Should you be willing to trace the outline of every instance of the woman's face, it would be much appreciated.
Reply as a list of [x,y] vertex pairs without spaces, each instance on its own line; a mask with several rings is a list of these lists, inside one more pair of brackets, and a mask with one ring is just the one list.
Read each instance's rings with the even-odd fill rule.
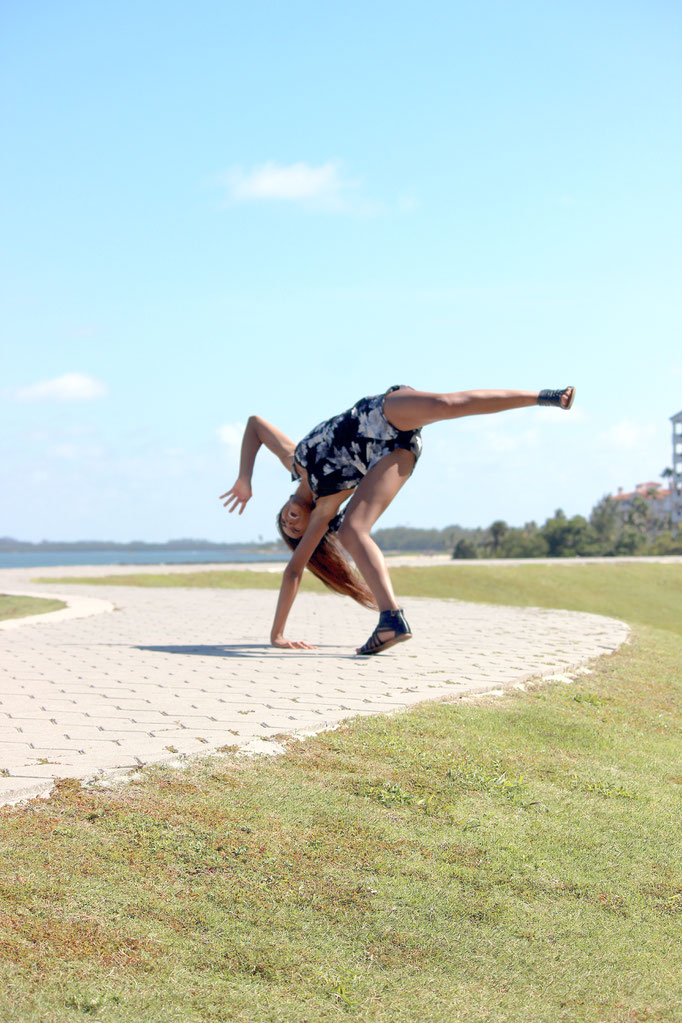
[[310,517],[310,509],[304,506],[298,502],[295,496],[292,496],[284,506],[281,512],[281,521],[282,527],[287,536],[293,539],[298,539],[305,533]]

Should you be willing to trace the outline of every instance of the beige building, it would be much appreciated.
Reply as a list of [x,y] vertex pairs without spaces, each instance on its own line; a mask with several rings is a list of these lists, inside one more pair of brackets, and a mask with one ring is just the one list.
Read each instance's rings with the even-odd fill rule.
[[625,515],[637,497],[644,499],[656,519],[664,520],[673,517],[674,509],[674,495],[671,488],[666,490],[661,483],[654,481],[649,481],[637,484],[634,491],[625,492],[621,486],[612,499],[618,503],[621,514]]

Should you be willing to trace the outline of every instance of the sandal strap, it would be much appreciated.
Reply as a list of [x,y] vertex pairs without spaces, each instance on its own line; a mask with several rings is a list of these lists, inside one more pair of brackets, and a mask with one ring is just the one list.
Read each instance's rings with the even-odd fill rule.
[[[539,392],[538,401],[538,405],[561,407],[561,399],[571,388],[567,387],[562,389],[544,389]],[[566,407],[567,410],[571,407],[575,391],[573,387],[573,393]]]
[[[380,638],[379,633],[386,630],[392,630],[396,636],[405,635],[411,632],[410,628],[401,609],[380,612],[379,621],[373,632],[365,644],[360,648],[359,653],[364,654],[372,653],[380,649],[386,645],[387,641]],[[387,642],[393,642],[393,639]]]
[[401,634],[411,631],[406,620],[402,609],[380,611],[378,629],[393,629],[397,634]]
[[562,389],[544,389],[539,392],[538,405],[555,406],[560,405],[562,394],[563,396],[564,390]]
[[371,653],[383,646],[383,642],[378,635],[380,628],[381,627],[377,626],[365,644],[360,649],[361,654]]

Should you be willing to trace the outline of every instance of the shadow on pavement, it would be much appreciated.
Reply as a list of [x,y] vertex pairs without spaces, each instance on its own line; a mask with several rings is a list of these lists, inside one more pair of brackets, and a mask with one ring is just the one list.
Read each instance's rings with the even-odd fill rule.
[[244,644],[202,645],[137,645],[132,648],[144,651],[188,655],[247,658],[254,657],[261,659],[265,657],[273,659],[289,659],[294,655],[341,658],[346,659],[356,659],[356,654],[342,653],[335,647],[330,648],[328,652],[323,652],[322,648],[318,647],[312,650],[281,650],[272,647],[268,644]]

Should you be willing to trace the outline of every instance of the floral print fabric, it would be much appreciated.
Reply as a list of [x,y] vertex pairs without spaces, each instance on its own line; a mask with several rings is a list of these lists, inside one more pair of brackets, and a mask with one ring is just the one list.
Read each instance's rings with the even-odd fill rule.
[[[383,394],[363,398],[346,411],[317,425],[295,448],[294,461],[306,470],[309,484],[316,499],[356,487],[371,467],[385,455],[397,449],[407,449],[415,455],[415,464],[422,451],[421,430],[399,431],[388,422],[383,412],[383,400],[386,395],[406,385],[394,385]],[[300,478],[293,468],[292,479],[296,480]]]

